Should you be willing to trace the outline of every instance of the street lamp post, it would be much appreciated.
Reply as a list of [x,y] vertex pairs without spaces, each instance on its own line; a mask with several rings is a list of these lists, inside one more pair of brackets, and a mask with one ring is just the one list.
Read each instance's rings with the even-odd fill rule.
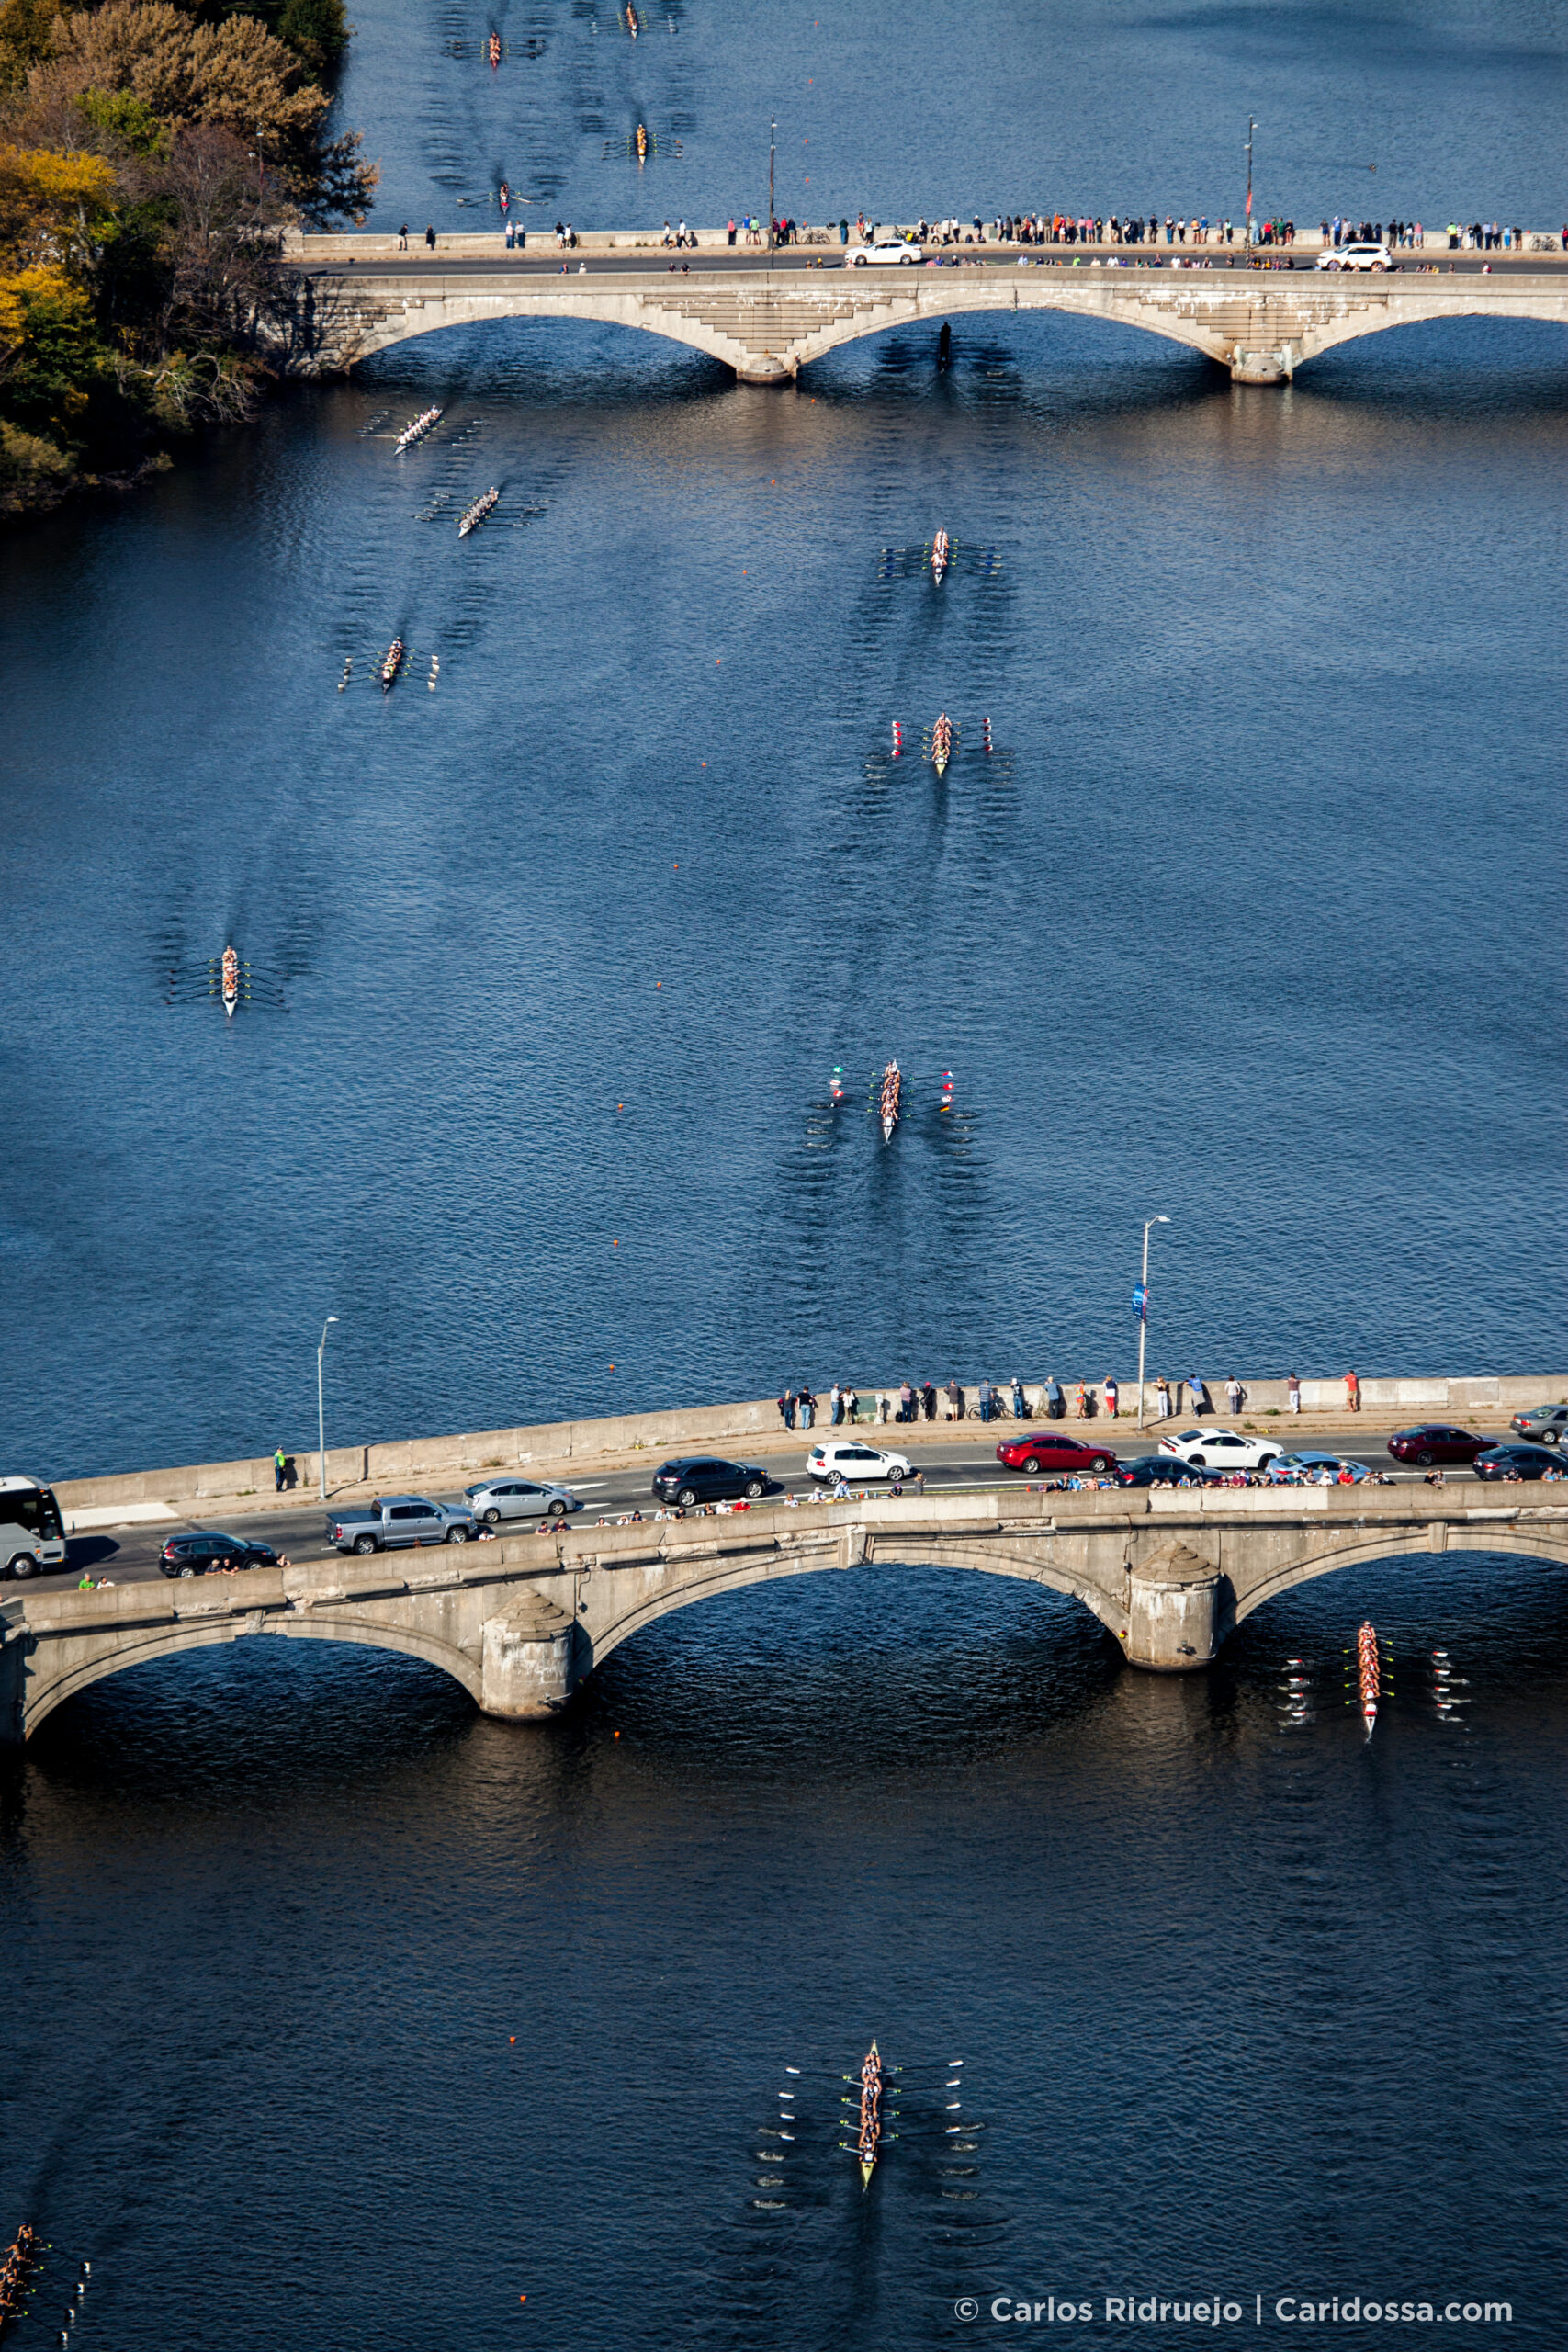
[[770,268],[774,244],[774,227],[776,120],[771,118],[767,249]]
[[1154,1222],[1169,1223],[1169,1216],[1158,1215],[1145,1222],[1143,1233],[1142,1273],[1139,1302],[1140,1322],[1138,1372],[1138,1426],[1141,1431],[1145,1426],[1145,1370],[1147,1311],[1149,1234]]
[[320,1498],[324,1502],[327,1498],[324,1434],[324,1351],[330,1327],[340,1319],[334,1316],[328,1316],[325,1320],[318,1351],[318,1451]]
[[1247,189],[1244,220],[1244,254],[1249,264],[1252,232],[1253,195],[1253,147],[1256,120],[1249,116],[1247,139],[1246,144],[1247,166]]

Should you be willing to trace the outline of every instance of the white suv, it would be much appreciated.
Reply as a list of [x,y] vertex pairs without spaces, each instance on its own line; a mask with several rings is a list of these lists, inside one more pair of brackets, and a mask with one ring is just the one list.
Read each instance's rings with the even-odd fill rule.
[[1199,1467],[1216,1469],[1259,1469],[1267,1467],[1281,1451],[1279,1441],[1247,1437],[1229,1430],[1207,1427],[1160,1439],[1159,1451]]
[[1318,258],[1316,267],[1320,270],[1346,269],[1362,271],[1387,270],[1393,266],[1390,250],[1385,243],[1353,243],[1325,251]]
[[911,1464],[907,1458],[852,1441],[826,1441],[816,1445],[807,1458],[807,1470],[813,1478],[829,1481],[841,1475],[851,1484],[899,1479],[910,1475]]

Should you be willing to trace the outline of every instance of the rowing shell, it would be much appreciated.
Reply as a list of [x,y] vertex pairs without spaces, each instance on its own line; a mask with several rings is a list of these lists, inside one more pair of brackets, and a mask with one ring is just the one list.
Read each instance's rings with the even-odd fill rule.
[[934,721],[931,731],[931,760],[939,778],[943,777],[952,756],[952,726],[944,711]]
[[891,1061],[885,1069],[880,1098],[880,1116],[885,1143],[889,1141],[900,1116],[901,1074],[897,1061]]
[[883,2071],[877,2044],[874,2039],[861,2069],[862,2098],[861,2104],[861,2123],[857,2151],[863,2189],[868,2186],[877,2160],[881,2133],[880,2102],[883,2085]]

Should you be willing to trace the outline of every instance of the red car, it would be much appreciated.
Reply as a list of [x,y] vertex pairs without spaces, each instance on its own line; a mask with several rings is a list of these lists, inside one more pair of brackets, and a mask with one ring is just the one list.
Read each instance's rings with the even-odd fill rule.
[[1425,1424],[1397,1432],[1387,1441],[1387,1453],[1396,1460],[1425,1468],[1437,1464],[1471,1464],[1477,1454],[1495,1442],[1450,1425]]
[[1119,1466],[1116,1454],[1103,1445],[1091,1445],[1065,1433],[1052,1430],[1036,1432],[998,1443],[996,1450],[997,1460],[1008,1468],[1033,1475],[1066,1472],[1107,1472]]

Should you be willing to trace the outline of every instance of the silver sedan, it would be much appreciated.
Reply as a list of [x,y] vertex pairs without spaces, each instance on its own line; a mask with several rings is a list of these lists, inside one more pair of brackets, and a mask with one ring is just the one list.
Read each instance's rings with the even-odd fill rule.
[[545,1517],[560,1518],[581,1508],[580,1501],[566,1487],[515,1477],[499,1477],[467,1487],[465,1494],[475,1517],[491,1527],[505,1520]]

